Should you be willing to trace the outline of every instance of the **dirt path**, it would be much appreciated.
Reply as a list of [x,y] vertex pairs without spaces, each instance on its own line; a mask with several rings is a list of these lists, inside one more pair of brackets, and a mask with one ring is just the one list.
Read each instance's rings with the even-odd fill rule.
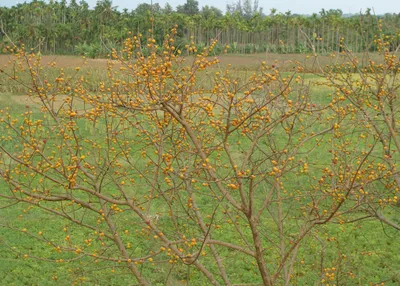
[[[46,56],[42,56],[42,65],[46,65],[49,63],[56,62],[58,67],[73,67],[82,66],[84,59],[81,57],[74,56],[70,56],[44,55]],[[92,67],[106,67],[107,63],[107,59],[87,59],[87,66]],[[0,55],[0,66],[3,66],[9,62],[9,61],[13,59],[8,55]]]
[[[296,65],[295,61],[306,63],[309,70],[317,70],[315,59],[312,56],[307,59],[305,54],[283,54],[261,53],[263,54],[241,55],[225,55],[219,56],[220,64],[223,66],[232,65],[233,68],[247,70],[253,70],[257,68],[261,62],[266,61],[269,65],[273,65],[279,67],[281,71],[292,71]],[[82,66],[84,61],[82,57],[74,56],[43,55],[42,58],[42,65],[46,65],[53,62],[56,62],[58,67],[72,68]],[[105,68],[107,64],[108,59],[86,59],[87,62],[86,67],[99,68]],[[322,55],[318,57],[319,63],[322,66],[329,64],[336,60],[328,55]],[[7,55],[0,55],[0,66],[3,66],[11,60],[11,57]],[[368,55],[376,62],[381,62],[381,56],[376,53]],[[339,54],[339,61],[344,60],[343,56]],[[362,58],[363,54],[357,54],[358,58]]]
[[[256,66],[259,66],[261,62],[265,61],[271,65],[276,61],[281,68],[288,68],[294,65],[290,62],[297,61],[304,61],[306,56],[303,54],[270,54],[262,53],[264,54],[242,55],[225,55],[219,56],[220,63],[224,66],[230,64],[235,67],[246,69],[250,69]],[[72,56],[52,56],[46,55],[42,57],[42,64],[46,65],[49,63],[56,62],[58,67],[73,67],[82,66],[84,61],[82,57]],[[86,59],[87,63],[86,67],[106,67],[107,59]],[[0,55],[0,66],[3,66],[11,60],[11,57],[7,55]],[[321,56],[320,61],[324,64],[331,59],[327,56]],[[307,63],[311,63],[310,59]]]

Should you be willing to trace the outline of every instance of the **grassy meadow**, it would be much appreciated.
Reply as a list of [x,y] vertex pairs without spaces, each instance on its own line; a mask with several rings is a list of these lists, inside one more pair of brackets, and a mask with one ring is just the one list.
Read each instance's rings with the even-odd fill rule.
[[[72,246],[69,241],[65,241],[66,228],[76,242],[92,239],[93,246],[99,244],[97,236],[90,230],[85,231],[70,222],[22,204],[17,204],[7,207],[0,204],[0,285],[134,285],[131,275],[115,261],[98,261],[92,257],[81,257],[70,252],[61,254],[52,244],[61,241],[65,247]],[[399,232],[376,220],[368,219],[346,224],[333,223],[316,227],[311,235],[306,238],[299,250],[292,279],[292,285],[400,285],[400,245]],[[305,59],[303,55],[288,55],[260,54],[249,56],[221,56],[220,66],[232,65],[232,74],[239,78],[248,78],[258,67],[261,61],[266,61],[279,67],[288,76],[294,71],[295,61],[304,62],[309,69],[304,73],[299,74],[306,82],[312,102],[318,105],[324,105],[330,102],[335,89],[320,84],[326,80],[312,73],[317,70],[313,58]],[[66,76],[77,77],[83,73],[86,77],[88,89],[94,94],[99,90],[99,82],[109,82],[105,60],[87,60],[85,65],[82,58],[44,56],[42,60],[45,66],[56,61],[56,67],[63,68]],[[152,285],[208,285],[206,280],[197,272],[184,265],[169,266],[161,263],[155,268],[149,263],[143,263],[138,266],[144,276],[151,276]],[[23,86],[0,74],[0,110],[8,109],[10,114],[17,116],[26,112],[28,105],[34,119],[42,117],[39,102],[27,96]],[[332,158],[329,152],[332,133],[327,133],[320,143],[322,152],[301,154],[318,173],[284,178],[284,185],[288,193],[284,195],[287,201],[296,196],[296,189],[306,188],[313,176],[317,177],[321,175],[320,166],[330,165]],[[233,283],[241,281],[248,281],[248,285],[263,285],[257,274],[255,261],[243,257],[234,251],[223,250],[219,253],[224,259],[226,270]],[[232,225],[226,223],[224,216],[216,214],[215,222],[222,227],[213,230],[213,238],[231,241],[239,240]],[[130,250],[133,254],[145,254],[156,244],[152,239],[142,240],[143,233],[137,232],[132,234]],[[357,139],[363,131],[363,124],[349,120],[346,124],[351,127],[347,136],[351,139],[355,150],[363,150],[370,142]],[[78,122],[81,135],[92,140],[102,140],[103,133],[101,124],[95,127]],[[297,203],[294,199],[292,204],[285,204],[288,215],[288,233],[297,227],[296,217],[291,215],[290,208],[295,208]],[[252,142],[239,136],[231,141],[241,141],[240,147],[236,146],[238,155],[249,147]],[[206,213],[212,213],[215,203],[202,197],[201,206]],[[287,139],[282,129],[277,128],[275,141],[283,147]],[[160,213],[167,213],[168,209],[160,199],[152,207]],[[128,227],[132,221],[129,214],[121,214],[119,220]],[[146,148],[139,139],[131,152],[144,152]],[[272,220],[261,221],[265,229],[276,230],[276,226]],[[400,221],[398,212],[387,212],[387,216],[398,222]],[[320,65],[328,64],[332,60],[328,55],[320,58]],[[148,190],[132,189],[132,195],[140,196]],[[130,140],[138,135],[128,130],[124,135]],[[11,59],[6,56],[0,56],[0,64],[4,65]],[[318,132],[327,127],[316,123],[313,132]],[[138,159],[136,166],[145,170],[149,167]],[[42,232],[47,245],[35,237],[38,232]],[[50,68],[47,72],[50,78],[57,76],[57,72]],[[9,188],[4,181],[0,181],[0,188],[4,189]],[[21,76],[19,81],[29,83],[29,78]],[[335,273],[335,279],[326,281],[330,273]],[[139,177],[135,177],[139,185],[146,183]],[[88,216],[87,220],[96,224],[96,218]],[[250,237],[249,230],[245,229],[243,236]],[[203,85],[207,85],[207,75],[204,75]],[[56,138],[49,138],[50,143],[56,143]],[[81,65],[79,73],[74,68]],[[4,137],[7,130],[0,130]],[[190,230],[190,225],[181,227]],[[78,209],[77,215],[85,211]],[[56,262],[61,258],[67,262]],[[46,233],[53,233],[48,239]],[[113,193],[112,187],[106,191]],[[378,55],[372,55],[378,61]],[[381,156],[377,151],[374,156]],[[78,110],[82,107],[77,103]],[[162,279],[168,277],[167,282]]]

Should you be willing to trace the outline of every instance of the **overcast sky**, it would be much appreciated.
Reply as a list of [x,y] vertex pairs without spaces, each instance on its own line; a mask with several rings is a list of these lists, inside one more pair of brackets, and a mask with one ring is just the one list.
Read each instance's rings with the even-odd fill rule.
[[[376,14],[393,13],[400,13],[400,0],[319,0],[259,0],[259,6],[264,8],[264,12],[268,13],[271,8],[275,8],[280,12],[285,12],[289,10],[293,13],[306,14],[318,13],[323,8],[327,10],[330,9],[341,9],[345,13],[358,13],[360,10],[365,11],[366,8],[373,8]],[[138,3],[149,3],[150,5],[151,0],[113,0],[113,4],[120,9],[126,8],[130,9],[134,9]],[[207,5],[212,5],[217,7],[224,11],[226,6],[226,4],[236,2],[235,0],[198,0],[200,7]],[[186,2],[186,0],[153,0],[154,3],[158,3],[163,7],[167,1],[175,8],[178,5],[180,5]],[[25,0],[0,0],[0,6],[11,6],[16,4],[25,2]],[[92,8],[98,0],[86,0],[89,4]]]

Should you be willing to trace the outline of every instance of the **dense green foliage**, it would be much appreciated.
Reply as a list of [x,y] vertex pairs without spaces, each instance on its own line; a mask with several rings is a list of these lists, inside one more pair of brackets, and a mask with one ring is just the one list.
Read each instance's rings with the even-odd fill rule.
[[168,30],[174,25],[178,25],[178,45],[183,46],[189,43],[192,37],[199,52],[215,38],[221,43],[215,47],[216,52],[222,51],[226,44],[230,45],[229,53],[256,53],[263,52],[286,53],[303,53],[312,51],[312,45],[317,52],[340,51],[340,38],[344,37],[346,46],[356,52],[367,50],[375,51],[377,46],[373,42],[373,36],[377,31],[377,18],[384,18],[383,33],[397,37],[393,47],[399,42],[399,37],[393,31],[400,26],[400,14],[388,14],[376,17],[368,10],[365,14],[345,17],[340,10],[321,11],[310,16],[294,15],[289,11],[285,13],[278,13],[273,8],[267,16],[258,6],[257,2],[244,1],[243,4],[228,5],[225,16],[218,8],[205,6],[200,9],[198,1],[188,1],[174,10],[169,3],[162,8],[159,4],[139,4],[133,12],[126,9],[118,10],[110,0],[100,0],[92,10],[85,1],[67,0],[45,2],[36,0],[29,3],[19,4],[10,8],[0,6],[0,17],[4,30],[0,34],[0,43],[3,47],[10,44],[10,39],[17,43],[23,41],[26,46],[42,53],[63,54],[85,54],[91,57],[106,56],[111,48],[118,48],[129,31],[135,33],[140,30],[144,34],[152,28],[160,44]]

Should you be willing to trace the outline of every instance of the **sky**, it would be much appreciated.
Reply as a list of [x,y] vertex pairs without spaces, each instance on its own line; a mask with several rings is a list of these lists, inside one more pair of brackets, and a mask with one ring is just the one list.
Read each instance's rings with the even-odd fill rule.
[[[323,9],[327,10],[332,9],[341,9],[345,14],[350,13],[359,13],[360,10],[364,11],[368,8],[374,8],[375,14],[394,13],[400,13],[400,0],[318,0],[259,0],[259,6],[263,8],[266,15],[270,10],[272,8],[276,8],[280,12],[285,12],[289,10],[294,14],[308,14],[317,13]],[[113,4],[121,10],[124,8],[133,9],[140,3],[149,3],[150,5],[151,0],[113,0]],[[199,6],[210,5],[214,6],[224,11],[227,4],[230,4],[237,1],[233,0],[198,0]],[[163,7],[166,2],[170,3],[174,8],[186,2],[186,0],[153,0],[153,3],[158,3]],[[11,6],[16,4],[25,2],[25,0],[0,0],[0,6]],[[92,8],[98,0],[86,0]]]

